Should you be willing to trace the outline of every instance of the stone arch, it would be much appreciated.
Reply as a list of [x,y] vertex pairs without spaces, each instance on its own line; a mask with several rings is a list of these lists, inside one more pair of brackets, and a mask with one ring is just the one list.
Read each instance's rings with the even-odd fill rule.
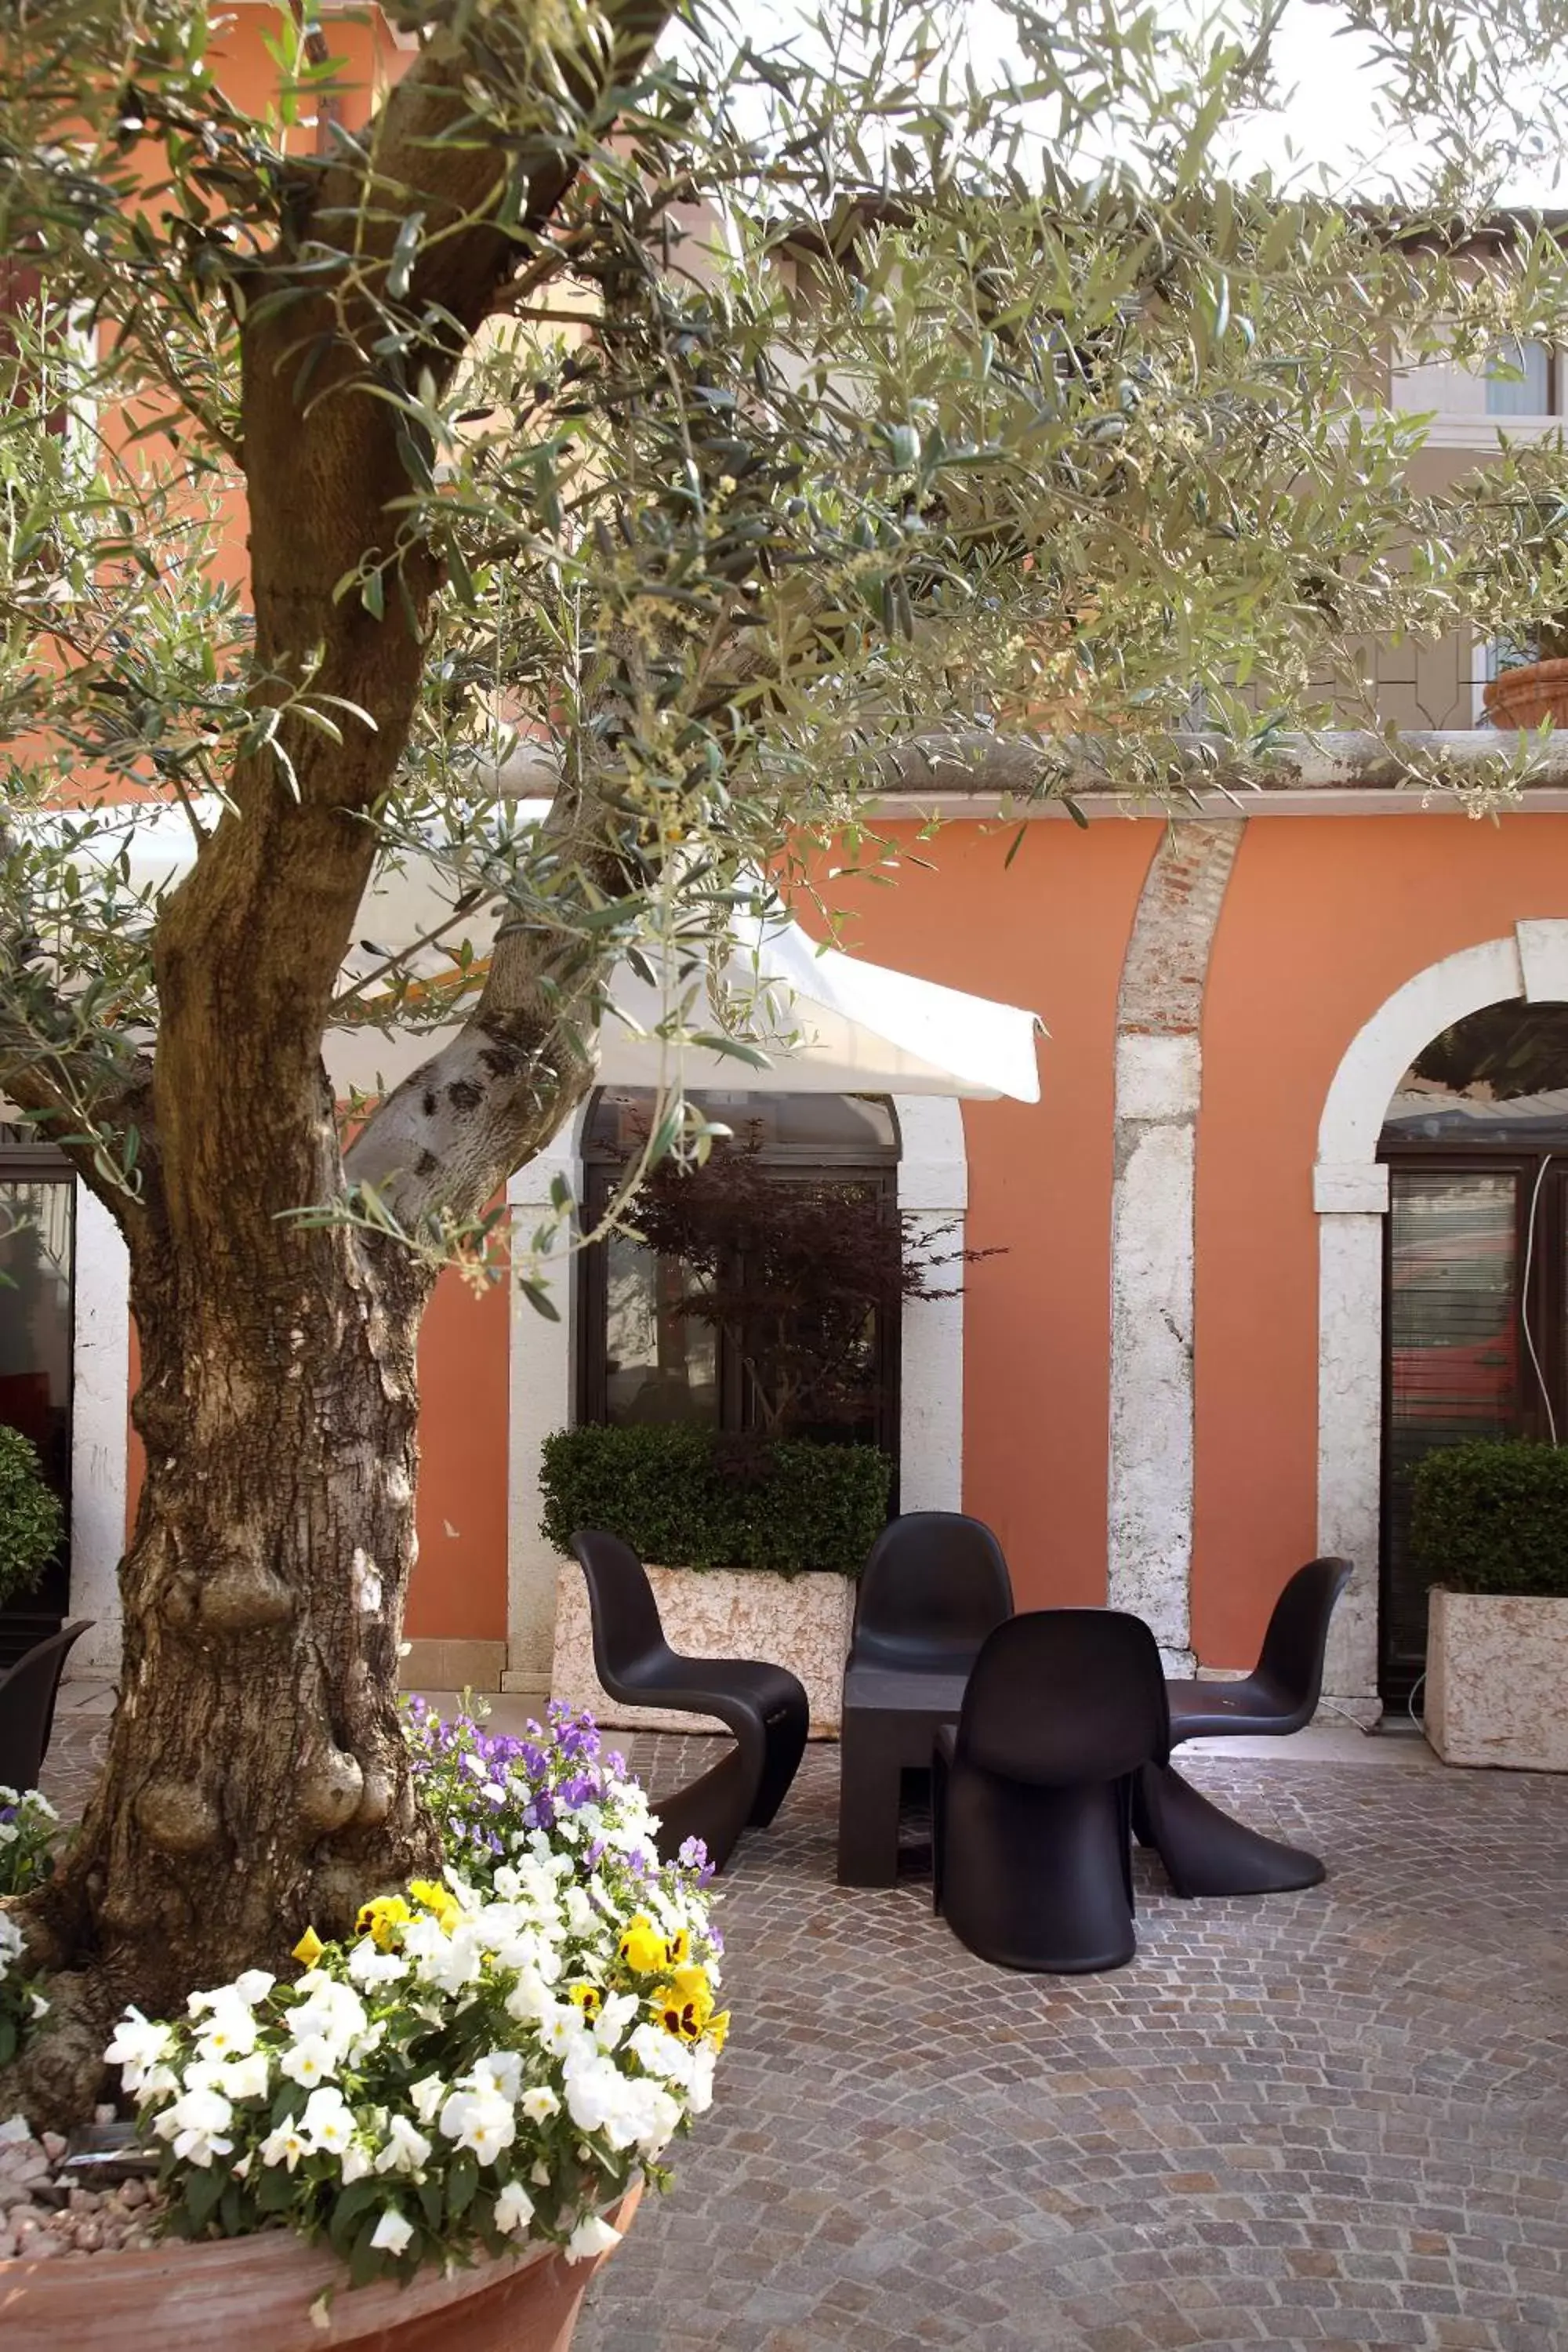
[[[575,1318],[564,1307],[559,1324],[545,1323],[515,1289],[512,1296],[509,1400],[507,1664],[502,1687],[537,1696],[547,1691],[552,1649],[557,1559],[539,1534],[541,1449],[545,1435],[571,1420],[575,1402]],[[905,1510],[963,1507],[963,1297],[954,1297],[906,1302],[901,1328],[900,1398],[900,1498]],[[967,1158],[961,1105],[951,1097],[895,1093],[890,1095],[899,1133],[898,1201],[916,1232],[943,1228],[962,1248],[967,1207]],[[578,1195],[583,1180],[583,1139],[589,1105],[586,1099],[551,1144],[509,1181],[508,1197],[515,1225],[536,1223],[549,1203],[551,1182],[561,1175]],[[563,1261],[556,1270],[557,1288],[570,1292],[570,1266]]]
[[1568,919],[1519,921],[1512,934],[1458,950],[1414,975],[1383,1003],[1352,1039],[1331,1082],[1321,1119],[1313,1181],[1319,1232],[1317,1519],[1319,1550],[1352,1558],[1357,1573],[1335,1616],[1325,1687],[1339,1702],[1370,1721],[1376,1719],[1378,1702],[1378,1563],[1382,1466],[1383,1327],[1383,1226],[1389,1198],[1387,1171],[1375,1156],[1387,1106],[1404,1072],[1440,1032],[1488,1005],[1517,997],[1531,1002],[1568,1002]]

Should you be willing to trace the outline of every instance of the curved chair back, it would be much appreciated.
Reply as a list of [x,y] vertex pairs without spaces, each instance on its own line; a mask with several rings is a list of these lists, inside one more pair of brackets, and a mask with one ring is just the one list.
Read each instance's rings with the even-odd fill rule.
[[1074,1608],[1026,1612],[1000,1625],[986,1640],[969,1678],[955,1741],[955,1759],[1013,1781],[1060,1787],[1119,1780],[1150,1761],[1165,1761],[1169,1751],[1169,1722],[1163,1667],[1154,1637],[1143,1621],[1119,1610]]
[[1275,1686],[1279,1696],[1304,1726],[1316,1709],[1321,1695],[1328,1634],[1333,1610],[1353,1574],[1351,1561],[1331,1556],[1315,1559],[1297,1570],[1285,1585],[1271,1613],[1257,1670],[1258,1679]]
[[655,1596],[641,1561],[623,1540],[603,1530],[579,1530],[571,1537],[572,1548],[583,1569],[589,1591],[595,1660],[599,1680],[612,1696],[631,1699],[641,1695],[633,1687],[643,1680],[648,1670],[669,1657]]
[[959,1513],[914,1512],[891,1520],[874,1540],[858,1585],[851,1661],[900,1669],[942,1669],[969,1663],[994,1629],[1012,1616],[1013,1596],[1005,1559],[996,1537],[983,1522]]
[[61,1674],[68,1653],[93,1621],[76,1621],[31,1648],[0,1678],[0,1783],[22,1791],[36,1786],[48,1747]]

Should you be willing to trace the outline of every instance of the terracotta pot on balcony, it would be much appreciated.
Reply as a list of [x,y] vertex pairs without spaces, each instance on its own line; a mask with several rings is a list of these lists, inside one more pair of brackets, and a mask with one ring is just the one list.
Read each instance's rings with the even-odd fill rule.
[[[443,2274],[421,2271],[408,2285],[381,2281],[353,2289],[338,2259],[281,2230],[222,2242],[170,2242],[154,2250],[66,2259],[0,2261],[0,2332],[14,2352],[76,2352],[88,2344],[111,2343],[117,2352],[567,2352],[586,2287],[605,2256],[572,2263],[547,2246]],[[640,2197],[639,2184],[607,2218],[624,2231]],[[328,2288],[333,2290],[324,2326],[311,2319],[312,2308]]]
[[1550,719],[1556,728],[1568,727],[1568,658],[1551,658],[1508,668],[1485,686],[1484,703],[1495,727],[1530,730]]

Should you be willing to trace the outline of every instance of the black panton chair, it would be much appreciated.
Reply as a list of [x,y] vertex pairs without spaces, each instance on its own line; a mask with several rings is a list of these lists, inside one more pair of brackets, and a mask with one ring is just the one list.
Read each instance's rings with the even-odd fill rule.
[[69,1650],[94,1621],[76,1621],[31,1648],[0,1678],[0,1784],[22,1791],[36,1787],[48,1747],[61,1674]]
[[961,1514],[931,1511],[906,1514],[889,1522],[871,1546],[858,1588],[854,1631],[847,1672],[863,1666],[897,1671],[963,1672],[971,1664],[989,1633],[1013,1612],[1013,1597],[1006,1562],[997,1538],[982,1521]]
[[661,1822],[657,1843],[662,1859],[672,1859],[688,1837],[701,1838],[714,1869],[721,1869],[745,1825],[765,1826],[773,1821],[798,1769],[808,1729],[808,1701],[803,1685],[788,1669],[765,1662],[684,1656],[672,1652],[664,1638],[658,1605],[643,1566],[626,1543],[604,1531],[587,1530],[574,1534],[571,1544],[585,1576],[590,1601],[595,1668],[604,1689],[622,1705],[678,1709],[719,1717],[734,1735],[735,1746],[719,1763],[680,1790],[650,1800]]
[[1354,1571],[1350,1560],[1327,1556],[1306,1564],[1289,1578],[1274,1606],[1257,1666],[1249,1675],[1233,1682],[1171,1680],[1167,1686],[1173,1745],[1189,1738],[1230,1736],[1289,1736],[1310,1723],[1321,1697],[1327,1640],[1332,1612]]
[[932,1795],[935,1903],[962,1943],[984,1960],[1021,1970],[1077,1974],[1118,1968],[1136,1951],[1128,1822],[1133,1775],[1169,1752],[1164,1682],[1155,1638],[1141,1619],[1111,1610],[1067,1608],[1016,1615],[990,1634],[972,1671],[956,1727],[943,1727],[936,1736]]
[[[1223,1736],[1289,1736],[1310,1722],[1321,1696],[1329,1621],[1353,1572],[1350,1561],[1328,1556],[1305,1565],[1288,1580],[1273,1610],[1257,1667],[1249,1676],[1229,1683],[1173,1680],[1167,1685],[1173,1741]],[[1327,1874],[1321,1857],[1260,1835],[1209,1802],[1172,1766],[1145,1767],[1134,1793],[1133,1824],[1139,1840],[1158,1851],[1175,1894],[1184,1897],[1258,1895],[1298,1890],[1316,1885]]]

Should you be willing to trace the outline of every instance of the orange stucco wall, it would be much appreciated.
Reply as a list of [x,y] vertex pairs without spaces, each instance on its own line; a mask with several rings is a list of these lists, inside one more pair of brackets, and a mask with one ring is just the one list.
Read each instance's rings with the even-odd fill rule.
[[503,1640],[506,1635],[509,1299],[503,1285],[477,1297],[453,1274],[439,1281],[424,1320],[419,1349],[421,1406],[417,1526],[420,1555],[411,1581],[405,1628],[407,1637]]
[[1105,1600],[1110,1267],[1115,1009],[1124,949],[1145,873],[1162,831],[1155,822],[1117,821],[1081,830],[1065,822],[1032,824],[1010,868],[1004,864],[1016,828],[956,823],[917,848],[935,871],[904,864],[892,888],[858,890],[844,943],[855,951],[930,979],[1037,1010],[1051,1033],[1041,1047],[1041,1104],[979,1103],[963,1107],[970,1168],[970,1244],[1005,1253],[969,1268],[965,1284],[964,1507],[994,1526],[1006,1551],[1020,1606],[1096,1604]]
[[1215,938],[1203,1024],[1204,1069],[1196,1176],[1194,1643],[1204,1663],[1236,1665],[1253,1659],[1269,1605],[1286,1574],[1316,1550],[1317,1225],[1310,1189],[1318,1126],[1327,1091],[1348,1044],[1382,1003],[1408,979],[1450,952],[1508,934],[1521,919],[1568,916],[1568,816],[1512,815],[1494,824],[1455,817],[1256,819],[1247,826]]

